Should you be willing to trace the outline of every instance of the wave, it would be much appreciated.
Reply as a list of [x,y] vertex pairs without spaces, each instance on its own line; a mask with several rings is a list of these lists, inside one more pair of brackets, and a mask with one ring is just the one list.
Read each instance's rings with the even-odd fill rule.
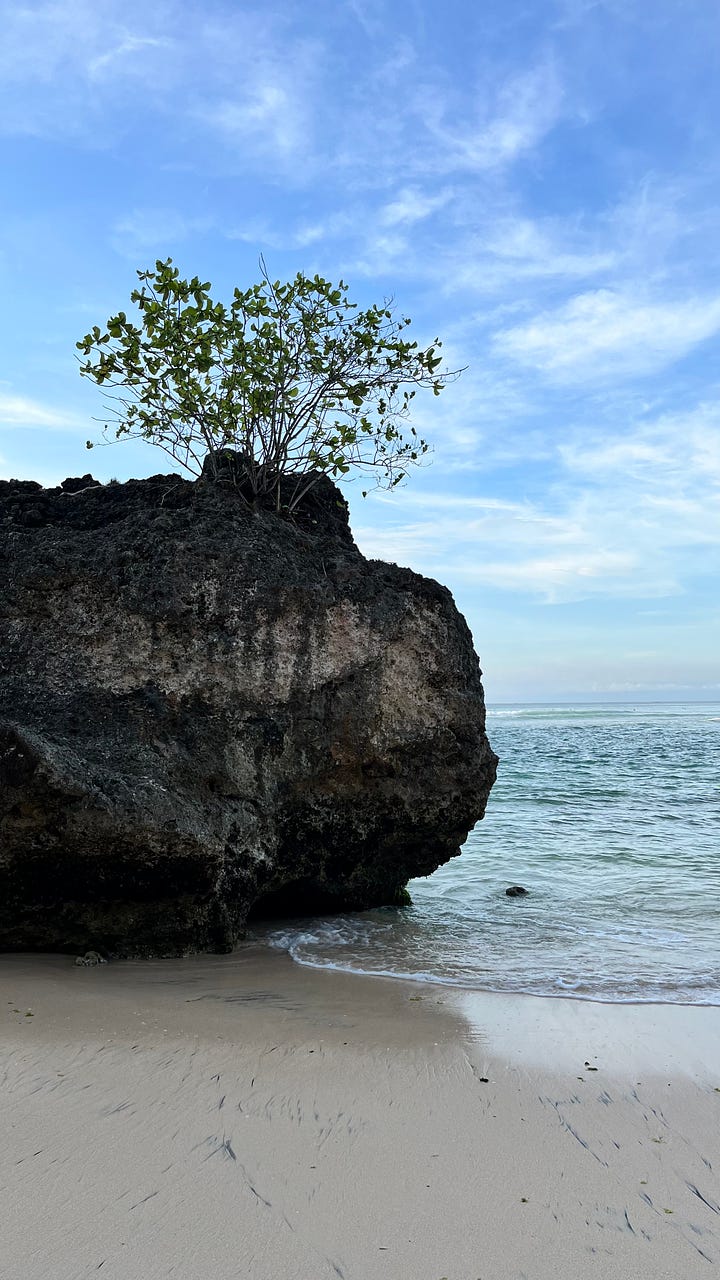
[[585,981],[551,976],[533,981],[525,979],[516,982],[480,981],[468,978],[464,980],[430,971],[385,967],[368,968],[354,961],[312,957],[299,954],[293,946],[281,947],[274,941],[267,944],[285,951],[300,967],[355,975],[361,977],[403,981],[423,985],[500,994],[565,999],[616,1004],[675,1004],[713,1007],[720,1006],[720,988],[692,984],[671,986],[660,984],[621,990],[613,983],[591,985]]

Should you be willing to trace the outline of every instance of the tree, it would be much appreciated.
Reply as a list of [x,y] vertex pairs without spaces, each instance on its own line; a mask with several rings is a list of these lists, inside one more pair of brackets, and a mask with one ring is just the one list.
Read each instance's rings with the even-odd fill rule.
[[271,282],[262,260],[262,281],[243,292],[236,288],[229,307],[210,298],[210,283],[182,279],[171,258],[137,274],[141,285],[130,294],[140,313],[137,325],[122,311],[110,317],[104,332],[97,326],[78,343],[81,375],[91,378],[107,393],[115,436],[141,438],[159,446],[191,474],[217,474],[223,453],[229,449],[242,456],[242,485],[257,506],[270,498],[280,506],[280,482],[290,474],[297,483],[283,489],[283,502],[291,511],[322,473],[337,479],[358,471],[371,473],[379,487],[395,487],[429,449],[412,426],[402,434],[418,386],[436,394],[460,372],[440,372],[439,339],[424,351],[404,334],[411,320],[396,315],[389,303],[361,310],[348,299],[347,285],[298,273],[290,283]]

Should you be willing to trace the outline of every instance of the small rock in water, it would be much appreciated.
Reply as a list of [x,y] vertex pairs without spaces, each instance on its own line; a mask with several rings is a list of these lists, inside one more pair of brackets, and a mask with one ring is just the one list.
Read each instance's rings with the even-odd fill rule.
[[523,886],[515,885],[507,888],[505,892],[508,897],[517,897],[526,896],[528,892]]
[[75,966],[85,966],[90,967],[105,964],[106,960],[97,951],[91,950],[82,955],[75,958]]

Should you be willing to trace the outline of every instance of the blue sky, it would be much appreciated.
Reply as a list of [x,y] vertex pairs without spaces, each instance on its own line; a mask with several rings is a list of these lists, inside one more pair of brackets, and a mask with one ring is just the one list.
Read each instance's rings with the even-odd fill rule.
[[358,487],[348,488],[353,527],[361,549],[438,578],[451,587],[474,632],[490,700],[720,698],[720,222],[720,20],[715,0],[445,0],[313,0],[254,6],[222,0],[67,0],[0,3],[1,283],[0,474],[53,482],[91,469],[101,480],[168,470],[165,456],[137,443],[85,452],[102,410],[99,390],[78,378],[74,341],[127,303],[136,270],[170,254],[183,271],[211,280],[219,297],[257,280],[260,252],[280,279],[304,271],[346,280],[360,304],[393,295],[421,341],[441,335],[449,364],[469,368],[440,398],[418,403],[414,421],[434,446],[433,460],[403,490],[362,499]]

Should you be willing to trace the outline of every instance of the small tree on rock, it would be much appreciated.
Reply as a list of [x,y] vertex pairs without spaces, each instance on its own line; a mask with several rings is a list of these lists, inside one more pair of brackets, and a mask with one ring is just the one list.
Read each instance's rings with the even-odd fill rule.
[[271,282],[263,265],[263,281],[242,292],[236,288],[229,307],[210,298],[210,283],[181,279],[170,258],[138,274],[140,285],[130,296],[140,313],[137,325],[122,311],[110,318],[104,331],[97,326],[78,343],[81,374],[94,380],[107,394],[116,438],[141,438],[159,446],[190,474],[218,474],[224,452],[231,450],[242,456],[242,487],[258,506],[270,499],[280,506],[280,482],[291,474],[296,484],[283,490],[285,506],[291,511],[322,473],[338,480],[356,471],[370,473],[379,487],[395,487],[429,450],[412,426],[403,433],[417,387],[430,388],[436,396],[460,372],[440,372],[439,339],[424,350],[405,336],[410,320],[397,317],[389,303],[361,310],[348,299],[347,285],[298,273],[290,283]]

